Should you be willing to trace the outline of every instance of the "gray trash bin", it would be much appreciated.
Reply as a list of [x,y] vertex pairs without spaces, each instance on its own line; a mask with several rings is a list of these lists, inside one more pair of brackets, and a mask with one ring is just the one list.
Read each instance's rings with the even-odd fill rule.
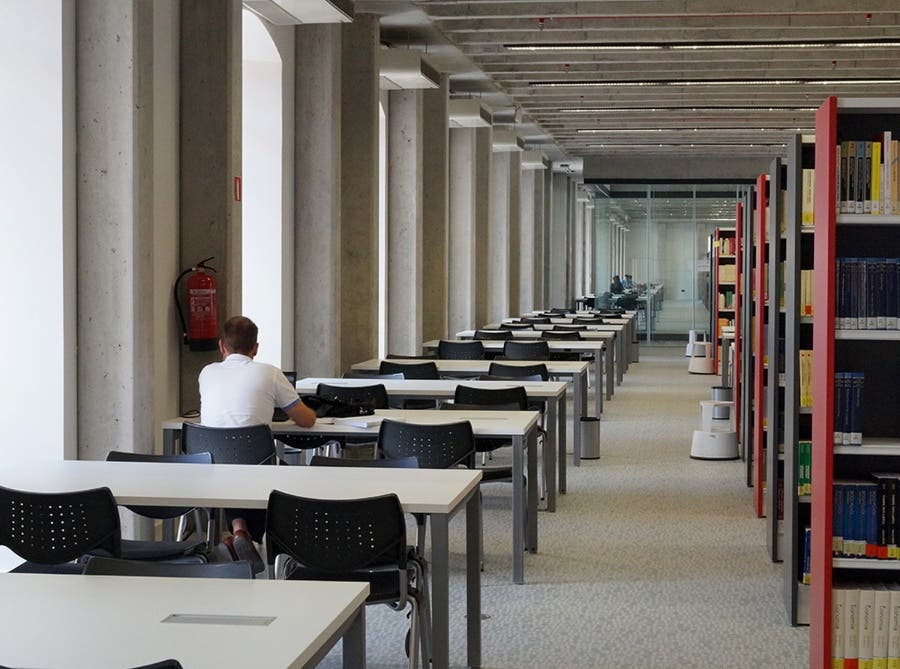
[[725,386],[715,386],[711,388],[711,399],[715,401],[724,401],[728,402],[733,401],[733,391],[731,387]]
[[579,426],[581,437],[581,459],[598,459],[600,456],[600,419],[596,417],[581,417]]

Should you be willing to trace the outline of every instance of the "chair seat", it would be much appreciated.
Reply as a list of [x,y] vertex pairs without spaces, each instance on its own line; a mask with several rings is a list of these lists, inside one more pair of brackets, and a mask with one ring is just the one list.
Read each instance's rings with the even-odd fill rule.
[[26,561],[9,572],[12,573],[49,574],[73,574],[82,575],[85,565],[78,562],[73,562],[49,565]]
[[488,453],[503,448],[512,446],[512,442],[508,439],[496,438],[479,438],[475,440],[475,449],[476,453]]
[[156,541],[122,540],[122,558],[128,560],[144,560],[148,561],[167,560],[183,557],[199,558],[201,562],[206,560],[195,554],[205,546],[205,542],[201,540],[189,541]]
[[297,565],[293,570],[288,572],[287,580],[314,580],[368,582],[370,586],[370,593],[366,600],[367,604],[389,603],[398,601],[402,598],[401,589],[401,579],[408,579],[407,574],[394,567],[388,567],[381,569],[376,568],[368,571],[331,574],[304,568]]
[[495,467],[480,467],[476,469],[482,473],[481,482],[508,482],[512,480],[512,466],[497,466]]

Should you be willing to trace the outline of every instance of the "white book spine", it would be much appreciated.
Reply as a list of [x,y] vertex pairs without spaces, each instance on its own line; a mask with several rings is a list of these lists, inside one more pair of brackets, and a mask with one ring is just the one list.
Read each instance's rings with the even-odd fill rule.
[[859,669],[873,669],[874,636],[875,622],[875,591],[870,588],[860,589],[859,598],[859,613],[860,619],[858,653],[859,663]]
[[883,584],[879,584],[875,591],[875,604],[874,619],[875,625],[873,635],[873,669],[887,669],[888,643],[890,628],[890,608],[891,593]]

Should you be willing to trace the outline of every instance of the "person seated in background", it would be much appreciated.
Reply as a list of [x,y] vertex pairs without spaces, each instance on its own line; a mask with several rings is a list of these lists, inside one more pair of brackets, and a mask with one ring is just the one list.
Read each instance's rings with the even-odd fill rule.
[[622,282],[623,289],[626,291],[633,291],[635,287],[633,280],[632,275],[626,274]]
[[611,282],[609,290],[613,295],[621,295],[624,291],[623,283],[620,279],[619,275],[614,275]]
[[[219,344],[222,361],[205,366],[198,377],[201,403],[200,424],[212,427],[242,427],[270,422],[275,408],[280,408],[300,427],[311,427],[316,421],[316,413],[304,404],[281,370],[273,365],[254,361],[259,349],[258,328],[250,319],[243,316],[234,316],[225,322]],[[232,528],[232,535],[225,542],[235,559],[245,559],[257,568],[263,563],[251,540],[261,543],[265,526],[265,510],[258,509],[246,510],[230,509],[225,511]]]

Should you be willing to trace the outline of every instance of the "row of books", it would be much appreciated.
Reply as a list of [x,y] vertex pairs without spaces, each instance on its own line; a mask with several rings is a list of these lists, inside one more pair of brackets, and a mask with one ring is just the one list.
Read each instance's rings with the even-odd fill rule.
[[732,264],[723,264],[718,267],[718,283],[735,283],[737,275],[736,269],[736,265]]
[[797,446],[797,494],[800,496],[806,496],[811,495],[811,474],[812,442],[808,440],[799,440]]
[[729,310],[734,309],[734,299],[735,293],[731,290],[726,291],[718,293],[718,307],[720,310],[727,309]]
[[719,256],[734,256],[736,253],[737,245],[737,241],[735,237],[723,237],[719,239]]
[[813,316],[813,297],[814,275],[814,270],[810,269],[800,269],[800,291],[799,295],[800,311],[800,316]]
[[812,350],[801,349],[798,353],[799,373],[799,406],[803,408],[813,407],[812,384]]
[[900,304],[900,258],[862,258],[844,257],[837,259],[837,284],[835,329],[897,330],[900,322]]
[[900,150],[897,140],[892,139],[891,132],[885,131],[879,141],[842,141],[839,145],[839,188],[838,201],[839,213],[874,214],[893,215],[897,209],[898,197],[898,161]]
[[832,492],[832,553],[834,556],[900,560],[900,547],[897,542],[900,537],[900,520],[897,516],[898,488],[900,484],[900,473],[888,472],[871,473],[872,480],[834,480]]
[[834,393],[833,436],[835,445],[861,445],[863,440],[862,427],[862,410],[863,404],[864,372],[834,372]]
[[734,327],[734,319],[728,318],[719,318],[717,321],[717,331],[716,336],[721,338],[723,327]]
[[807,527],[804,529],[803,550],[801,565],[801,582],[806,585],[811,584],[811,528]]
[[849,582],[835,585],[832,591],[832,645],[831,652],[833,669],[892,669],[900,665],[900,583],[859,583]]
[[812,226],[814,223],[814,169],[802,169],[801,199],[801,224],[804,226]]

